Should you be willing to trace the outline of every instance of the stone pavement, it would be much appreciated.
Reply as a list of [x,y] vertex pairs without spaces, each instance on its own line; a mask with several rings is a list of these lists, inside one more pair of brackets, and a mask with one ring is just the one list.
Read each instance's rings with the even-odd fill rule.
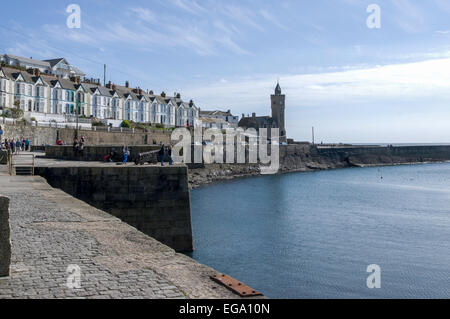
[[[0,194],[11,198],[10,216],[12,248],[11,277],[0,279],[0,299],[7,298],[134,298],[237,298],[231,292],[211,281],[208,277],[216,273],[213,269],[200,264],[186,256],[177,254],[170,248],[143,234],[112,216],[49,186],[43,178],[39,177],[16,176],[12,177],[3,175],[0,179]],[[78,277],[81,287],[69,288],[66,283],[78,283]],[[80,277],[73,269],[67,268],[71,265],[76,265],[80,271]]]

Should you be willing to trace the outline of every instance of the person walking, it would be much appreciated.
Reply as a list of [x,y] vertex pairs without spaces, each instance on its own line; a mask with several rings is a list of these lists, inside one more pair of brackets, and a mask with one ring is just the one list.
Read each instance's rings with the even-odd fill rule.
[[3,130],[1,125],[0,127],[0,145],[1,143],[3,134]]
[[14,154],[15,152],[15,145],[16,145],[13,138],[12,140],[11,138],[10,142],[10,146],[11,154]]
[[75,156],[78,152],[78,139],[75,138],[73,144],[73,150]]
[[30,146],[30,142],[29,138],[26,138],[25,143],[25,150],[27,151],[31,151]]
[[84,138],[82,138],[79,143],[79,156],[82,157],[83,157],[84,151]]
[[168,157],[169,161],[169,166],[172,166],[173,164],[172,151],[172,147],[170,144],[167,150]]
[[161,163],[161,166],[165,166],[164,165],[166,154],[165,146],[163,143],[162,146],[159,152],[160,159]]
[[17,155],[20,154],[22,142],[18,139],[16,142],[16,153]]
[[128,158],[130,154],[130,152],[128,146],[124,146],[123,150],[123,154],[124,158],[123,164],[127,164]]

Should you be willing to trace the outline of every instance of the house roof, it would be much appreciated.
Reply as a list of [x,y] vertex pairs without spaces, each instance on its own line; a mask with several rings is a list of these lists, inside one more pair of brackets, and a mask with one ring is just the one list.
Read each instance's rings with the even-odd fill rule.
[[95,93],[95,92],[97,89],[100,93],[100,95],[105,96],[112,97],[114,93],[113,92],[113,91],[108,88],[98,85],[90,83],[84,83],[82,84],[88,91],[89,89],[90,93]]
[[13,68],[4,67],[2,68],[1,68],[6,78],[10,79],[11,80],[16,81],[20,74],[23,78],[25,82],[32,83],[36,83],[39,79],[40,78],[46,83],[44,84],[50,85],[49,81],[46,81],[46,80],[42,74],[39,78],[25,71],[21,71]]
[[63,58],[57,58],[59,59],[54,59],[44,60],[44,61],[49,63],[52,68],[63,60],[66,60]]
[[216,110],[214,111],[200,111],[200,116],[233,116],[230,111],[225,112],[223,111]]
[[272,125],[273,121],[273,118],[269,116],[263,116],[261,117],[246,117],[242,118],[239,124],[240,127],[244,127],[249,128],[249,127],[258,128],[264,127],[264,125]]
[[44,67],[50,67],[50,63],[47,61],[36,60],[34,59],[18,56],[13,55],[9,54],[5,54],[5,56],[11,59],[14,59],[24,63],[38,65]]
[[207,123],[218,124],[229,124],[229,123],[222,119],[214,119],[206,117],[200,117],[199,119],[203,122]]

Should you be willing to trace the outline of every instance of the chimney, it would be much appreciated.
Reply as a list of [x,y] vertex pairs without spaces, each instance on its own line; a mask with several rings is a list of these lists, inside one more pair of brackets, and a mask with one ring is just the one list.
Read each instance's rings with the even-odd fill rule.
[[176,98],[181,99],[181,95],[182,94],[178,93],[176,94]]
[[110,80],[106,85],[107,88],[111,89],[112,85]]
[[116,85],[114,84],[112,84],[111,89],[114,91],[116,91]]
[[152,95],[154,95],[154,91],[152,90],[150,90],[149,94]]
[[252,117],[255,118],[256,117],[256,113],[252,113]]
[[140,88],[137,89],[137,94],[140,95],[142,95],[142,89]]
[[34,68],[34,74],[36,77],[40,77],[41,71],[40,73],[40,69],[36,68],[35,70]]
[[166,93],[164,91],[161,93],[161,97],[165,98],[166,97]]
[[128,88],[129,88],[129,83],[127,80],[125,83],[125,87]]
[[194,106],[194,101],[191,99],[189,103],[189,106],[192,107]]
[[242,114],[242,118],[245,118],[245,114],[243,112]]

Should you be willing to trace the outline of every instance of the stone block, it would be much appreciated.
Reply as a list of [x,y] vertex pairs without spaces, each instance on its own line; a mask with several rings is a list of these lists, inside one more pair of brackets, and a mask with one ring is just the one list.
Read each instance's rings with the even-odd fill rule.
[[9,220],[9,205],[10,201],[9,198],[0,196],[0,277],[8,277],[10,274],[11,252],[10,225]]

